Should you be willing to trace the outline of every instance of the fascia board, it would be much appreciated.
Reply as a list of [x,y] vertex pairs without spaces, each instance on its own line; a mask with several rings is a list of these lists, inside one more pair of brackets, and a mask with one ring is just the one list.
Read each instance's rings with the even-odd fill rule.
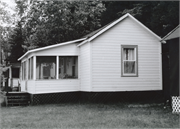
[[78,42],[78,41],[82,41],[86,39],[87,38],[81,38],[83,39],[79,39],[75,40],[62,43],[57,44],[44,47],[31,50],[30,50],[27,52],[22,56],[17,60],[19,61],[29,54],[35,52],[48,49],[52,48],[66,45]]

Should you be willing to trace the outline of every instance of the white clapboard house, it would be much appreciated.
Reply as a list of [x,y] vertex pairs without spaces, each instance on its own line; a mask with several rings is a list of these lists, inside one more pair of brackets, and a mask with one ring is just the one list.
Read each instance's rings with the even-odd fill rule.
[[159,37],[149,29],[132,16],[130,14],[126,14],[115,21],[96,31],[80,39],[57,44],[31,50],[27,52],[17,60],[21,60],[21,90],[29,93],[33,95],[38,94],[58,93],[79,91],[84,92],[103,92],[126,91],[143,91],[162,90],[162,77],[161,44],[160,42],[161,38]]

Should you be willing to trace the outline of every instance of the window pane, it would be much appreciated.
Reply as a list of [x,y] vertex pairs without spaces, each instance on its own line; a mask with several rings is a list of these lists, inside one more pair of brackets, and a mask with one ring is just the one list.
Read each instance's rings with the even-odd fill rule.
[[134,60],[135,58],[134,59],[135,55],[134,48],[124,48],[123,51],[123,60]]
[[76,56],[68,56],[66,57],[59,57],[59,79],[75,78],[78,78],[78,57]]
[[33,56],[31,59],[31,79],[33,79]]
[[23,68],[24,70],[23,66],[24,68],[23,63],[21,63],[21,79],[24,80],[23,75],[24,77],[24,71]]
[[37,56],[36,71],[36,78],[39,79],[55,79],[56,77],[56,57],[52,57],[48,56],[50,57],[46,56],[47,57],[43,56],[39,56],[38,58]]
[[32,79],[30,78],[31,70],[30,68],[32,67],[30,66],[31,64],[30,60],[31,61],[29,58],[28,63],[28,79]]
[[24,63],[24,80],[26,80],[26,71],[27,73],[26,68],[26,60]]
[[135,61],[124,61],[124,73],[135,73]]

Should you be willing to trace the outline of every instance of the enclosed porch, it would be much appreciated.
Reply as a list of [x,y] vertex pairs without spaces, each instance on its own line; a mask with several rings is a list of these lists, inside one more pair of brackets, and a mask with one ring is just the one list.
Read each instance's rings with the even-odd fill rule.
[[51,93],[66,92],[75,91],[79,91],[78,64],[78,55],[67,55],[69,56],[61,55],[54,55],[48,56],[38,55],[34,55],[32,56],[27,58],[23,60],[22,59],[21,70],[21,91],[25,91],[32,94]]

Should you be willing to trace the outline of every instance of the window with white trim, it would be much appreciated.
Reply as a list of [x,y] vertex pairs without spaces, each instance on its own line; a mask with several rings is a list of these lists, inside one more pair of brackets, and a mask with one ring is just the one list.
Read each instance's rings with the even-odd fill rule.
[[47,79],[49,80],[52,79],[56,79],[56,57],[54,56],[37,56],[36,61],[36,79],[40,80],[45,79],[43,80]]
[[122,76],[126,76],[133,77],[131,76],[137,77],[138,75],[138,54],[137,54],[138,52],[137,45],[122,45],[121,48],[121,63],[122,65],[121,70],[121,74]]
[[59,79],[77,79],[78,77],[78,56],[59,56]]

